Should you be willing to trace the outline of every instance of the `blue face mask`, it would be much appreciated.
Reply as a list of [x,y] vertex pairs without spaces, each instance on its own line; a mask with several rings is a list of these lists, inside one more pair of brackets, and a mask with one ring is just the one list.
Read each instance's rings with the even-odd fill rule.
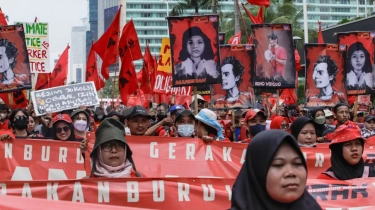
[[259,124],[255,124],[257,125],[249,126],[250,135],[251,134],[252,136],[253,137],[260,132],[266,130],[266,125]]
[[194,129],[194,125],[188,124],[180,124],[182,125],[178,125],[178,134],[182,137],[191,137],[193,135]]

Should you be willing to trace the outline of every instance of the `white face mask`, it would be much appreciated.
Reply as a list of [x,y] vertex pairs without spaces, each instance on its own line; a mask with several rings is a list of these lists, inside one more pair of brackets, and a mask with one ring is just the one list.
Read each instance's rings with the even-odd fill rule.
[[191,137],[193,135],[194,129],[194,125],[188,124],[181,124],[183,125],[178,125],[178,134],[183,137]]
[[7,115],[3,113],[0,115],[1,117],[1,119],[5,119]]
[[73,125],[74,125],[74,128],[78,131],[85,131],[85,130],[87,126],[87,121],[81,120],[76,120]]

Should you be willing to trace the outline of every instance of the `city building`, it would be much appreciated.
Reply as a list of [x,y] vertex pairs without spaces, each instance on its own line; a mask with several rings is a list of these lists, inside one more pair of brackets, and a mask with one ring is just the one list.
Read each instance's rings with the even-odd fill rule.
[[[308,27],[314,29],[318,29],[318,21],[322,22],[322,28],[328,27],[336,24],[340,21],[344,19],[352,19],[358,17],[362,17],[369,15],[373,12],[373,0],[307,0],[307,15]],[[298,10],[302,10],[303,6],[303,0],[295,0],[295,4]],[[303,24],[304,20],[302,15],[298,22]],[[358,12],[356,11],[358,6]]]
[[82,21],[82,26],[73,26],[72,28],[71,37],[71,41],[69,53],[69,64],[70,68],[68,72],[68,78],[67,83],[75,82],[76,83],[84,82],[83,78],[85,78],[85,71],[82,71],[85,69],[86,61],[86,40],[87,22],[87,18],[83,18]]
[[87,14],[88,22],[86,34],[86,60],[93,41],[97,41],[98,37],[98,0],[87,0],[88,10],[88,16]]

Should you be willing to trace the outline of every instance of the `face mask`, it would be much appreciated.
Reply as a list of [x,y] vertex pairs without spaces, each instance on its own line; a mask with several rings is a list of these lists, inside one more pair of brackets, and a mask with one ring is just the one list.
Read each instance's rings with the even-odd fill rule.
[[76,121],[75,121],[73,125],[74,125],[74,128],[78,131],[84,131],[86,129],[87,125],[87,121],[82,120],[78,120]]
[[178,134],[183,137],[191,137],[193,135],[194,129],[194,125],[188,124],[184,124],[182,125],[178,125]]
[[320,117],[316,117],[314,121],[318,124],[324,124],[326,119],[325,120],[325,116],[318,116]]
[[3,113],[0,115],[1,117],[1,119],[5,119],[7,115]]
[[253,137],[260,132],[265,130],[266,129],[266,125],[258,124],[257,124],[253,126],[249,126],[249,129],[250,133],[252,136]]
[[297,144],[301,147],[315,147],[316,143],[312,144],[303,144],[299,143]]
[[25,116],[21,117],[20,117],[16,119],[13,123],[13,125],[16,129],[21,130],[23,130],[27,128],[28,122],[28,118]]
[[167,117],[167,115],[162,114],[158,114],[157,117],[158,120],[160,121]]

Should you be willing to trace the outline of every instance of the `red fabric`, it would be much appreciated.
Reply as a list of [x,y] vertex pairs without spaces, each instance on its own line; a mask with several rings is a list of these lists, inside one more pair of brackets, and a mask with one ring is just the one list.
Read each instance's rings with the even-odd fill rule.
[[[3,129],[1,128],[0,132],[0,136],[6,134],[10,135],[12,139],[15,139],[15,137],[11,129],[5,128],[7,129]],[[6,121],[8,121],[7,119]]]
[[287,89],[281,89],[279,90],[281,93],[279,98],[283,100],[286,105],[297,104],[297,97],[295,91],[295,89],[291,88]]
[[253,37],[251,35],[248,40],[247,44],[253,44]]
[[296,71],[298,71],[302,69],[300,62],[300,56],[297,49],[294,50],[295,59],[296,67]]
[[251,4],[260,6],[264,6],[268,7],[270,4],[270,0],[247,0],[247,2]]
[[0,7],[0,24],[1,26],[5,26],[9,25],[7,23],[7,19],[6,21],[5,15],[2,11]]
[[138,82],[142,81],[143,75],[143,69],[141,69],[138,73],[137,71],[137,76],[136,74],[137,80]]
[[145,97],[145,95],[141,89],[137,89],[133,94],[129,96],[127,101],[126,106],[130,107],[131,106],[141,105],[142,106],[146,109],[148,109],[149,104],[149,100]]
[[116,62],[118,51],[119,30],[120,26],[120,19],[121,9],[122,5],[121,4],[116,15],[113,21],[106,31],[93,46],[93,50],[100,56],[103,61],[102,63],[102,67],[101,72],[103,77],[107,80],[108,80],[109,76],[108,66]]
[[361,131],[357,123],[351,121],[347,121],[342,125],[337,128],[333,133],[329,133],[331,134],[329,138],[331,141],[332,139],[331,144],[335,144],[340,143],[351,141],[357,139],[362,139]]
[[352,96],[348,96],[348,102],[349,106],[350,106],[354,105],[356,97],[355,95],[350,95]]
[[148,44],[145,49],[145,51],[143,59],[144,62],[142,70],[142,76],[141,80],[137,80],[141,82],[140,89],[146,94],[152,95],[153,93],[154,86],[155,82],[155,78],[154,74],[155,70],[156,70],[154,65],[155,63],[148,46]]
[[260,24],[264,23],[263,12],[264,14],[263,9],[263,7],[261,6],[258,11],[258,15],[256,17],[251,14],[245,6],[245,4],[243,3],[241,3],[246,13],[251,20],[253,24]]
[[272,119],[270,126],[270,129],[281,129],[281,125],[283,120],[285,120],[288,124],[289,120],[285,117],[281,116],[276,116],[276,117]]
[[265,114],[263,111],[259,110],[260,111],[255,111],[252,109],[251,109],[247,111],[245,118],[245,123],[249,122],[247,121],[253,119],[256,115],[258,112],[263,112],[261,113]]
[[65,85],[65,82],[67,78],[68,70],[68,65],[69,51],[70,47],[68,45],[60,57],[54,69],[49,75],[49,88],[61,86]]
[[10,129],[9,119],[7,119],[3,122],[0,122],[0,130],[6,130]]
[[119,43],[119,54],[121,58],[121,60],[124,60],[128,53],[129,54],[131,55],[129,55],[132,61],[137,60],[142,58],[142,54],[136,30],[135,29],[134,24],[132,20],[130,20],[124,27],[122,31],[122,34]]
[[[280,46],[276,47],[271,49],[272,54],[274,54],[275,55],[277,59],[286,60],[287,58],[287,53],[286,49]],[[279,64],[281,63],[276,62],[276,60],[272,60],[274,61],[271,61],[271,65],[276,67],[276,72],[280,73],[282,76],[283,78],[284,76],[285,70],[284,72],[285,65]]]
[[[0,97],[4,102],[6,104],[13,110],[19,108],[26,109],[28,105],[28,101],[26,93],[28,92],[25,90],[21,90],[19,91],[15,91],[8,93],[2,93],[1,92]],[[11,97],[12,102],[9,102],[9,95],[10,93]]]
[[35,90],[40,90],[44,89],[49,88],[49,78],[51,74],[52,73],[38,73],[37,79],[35,87]]
[[93,49],[93,42],[87,59],[86,68],[86,82],[93,81],[95,85],[97,91],[98,91],[105,86],[105,85],[104,81],[100,78],[98,70],[96,61],[95,52]]
[[323,36],[321,28],[321,23],[322,22],[318,21],[318,26],[319,24],[318,31],[318,44],[323,44],[324,42]]
[[52,124],[56,123],[58,121],[63,121],[70,124],[72,123],[72,121],[68,114],[59,114],[55,116],[54,116],[52,120]]
[[123,58],[119,77],[119,90],[122,102],[126,104],[130,95],[134,94],[138,87],[135,69],[132,61],[130,55],[124,56],[124,60]]
[[241,44],[241,31],[238,32],[238,33],[233,36],[228,40],[228,44]]
[[315,179],[319,179],[332,180],[338,180],[334,178],[327,175],[328,174],[322,173]]

